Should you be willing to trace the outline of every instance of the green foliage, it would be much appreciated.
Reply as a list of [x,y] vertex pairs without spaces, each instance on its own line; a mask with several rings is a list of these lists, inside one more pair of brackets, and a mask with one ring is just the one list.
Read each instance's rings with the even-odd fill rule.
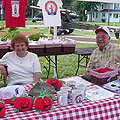
[[39,34],[33,34],[27,37],[29,38],[29,39],[34,41],[38,41],[40,37],[39,38]]
[[26,21],[25,24],[29,25],[30,24],[36,25],[37,23],[37,25],[40,24],[44,24],[44,22],[42,21],[35,23]]
[[32,19],[32,22],[36,22],[36,19]]
[[38,34],[33,34],[28,36],[29,39],[34,41],[38,41],[40,37],[48,37],[43,34],[37,33]]
[[4,28],[4,24],[1,24],[0,26],[0,30],[3,30]]
[[[93,25],[97,24],[95,25],[108,25],[108,22],[102,23],[104,22],[85,22],[79,21],[80,23],[84,23]],[[28,22],[26,21],[27,26],[28,25],[32,24],[36,25],[40,24],[44,24],[44,22],[42,21],[36,23]],[[120,23],[112,22],[110,22],[110,26],[120,26]],[[26,29],[26,28],[27,27],[23,28]],[[43,27],[46,28],[48,27]],[[1,24],[1,20],[0,22]],[[3,20],[3,22],[4,22],[4,21]],[[42,27],[41,26],[41,28],[42,28]],[[22,30],[22,32],[23,32],[23,31]]]
[[12,27],[10,28],[9,28],[8,32],[13,31],[15,31],[19,29],[16,27]]
[[[33,6],[37,6],[38,0],[28,0],[28,5],[30,6],[35,5]],[[31,7],[26,7],[26,17],[30,17],[32,13],[32,9],[29,8]],[[33,3],[32,4],[32,2],[33,2]]]
[[104,18],[101,19],[102,22],[106,22],[106,19]]
[[10,39],[15,35],[19,33],[19,31],[12,31],[5,33],[1,35],[1,41],[7,41],[5,40]]
[[28,4],[31,5],[32,5],[32,1],[33,1],[33,5],[37,5],[38,1],[39,0],[28,0]]
[[97,11],[97,7],[102,3],[95,2],[91,2],[79,1],[75,0],[72,4],[72,7],[75,12],[79,15],[80,20],[85,21],[86,20],[85,16],[86,18],[85,10],[87,10],[87,12],[92,11],[90,10],[95,11]]
[[70,5],[71,4],[73,0],[62,0],[63,4],[64,5],[69,4]]
[[19,28],[19,31],[22,32],[30,32],[40,33],[43,34],[41,33],[46,34],[48,33],[48,28],[43,28],[37,27],[37,29],[34,29],[34,27],[28,27],[30,28],[26,27],[24,28]]

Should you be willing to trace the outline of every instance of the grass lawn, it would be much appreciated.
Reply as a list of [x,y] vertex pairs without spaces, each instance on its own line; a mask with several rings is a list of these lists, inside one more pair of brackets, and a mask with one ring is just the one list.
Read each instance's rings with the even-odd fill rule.
[[[62,78],[70,76],[74,76],[76,72],[77,66],[77,61],[78,57],[77,59],[78,56],[75,54],[69,54],[67,55],[60,55],[59,54],[57,63],[58,67],[58,74],[59,78]],[[41,64],[42,74],[41,78],[44,80],[47,80],[47,73],[44,67],[43,66],[44,61],[44,57],[39,57],[40,62]],[[76,44],[76,48],[83,47],[93,47],[97,45],[95,44],[91,44],[81,43],[77,42]],[[80,74],[84,74],[86,69],[82,67],[81,66],[78,72],[78,76]],[[50,73],[49,78],[54,76],[54,68],[51,67],[51,69]],[[3,85],[3,80],[0,80],[0,86],[1,88],[4,84]],[[53,61],[54,60],[54,56],[52,56]],[[83,64],[85,64],[85,62],[83,59]],[[47,63],[46,68],[48,65]]]
[[108,24],[108,22],[79,22],[81,23],[94,25],[103,25],[107,26],[105,25],[109,26],[120,26],[120,23],[116,23],[110,22],[109,25]]
[[[32,32],[41,33],[45,34],[43,33],[48,33],[48,28],[46,27],[37,27],[37,29],[34,29],[34,27],[20,27],[17,29],[21,32]],[[90,35],[95,35],[94,31],[79,30],[73,30],[75,31],[71,34],[87,35],[85,34]],[[107,25],[109,24],[105,22],[104,23],[102,22],[96,23],[98,22],[84,22],[78,21],[81,23],[89,24],[94,25]],[[32,25],[30,24],[37,25],[43,24],[43,21],[39,22],[27,22],[24,24],[28,25]],[[120,26],[120,23],[111,23],[108,25],[112,26]],[[5,21],[0,21],[0,25],[4,25],[5,23]],[[111,33],[111,37],[114,37],[116,35],[112,34]],[[7,28],[3,29],[3,30],[7,30],[6,31],[10,28],[5,29]]]

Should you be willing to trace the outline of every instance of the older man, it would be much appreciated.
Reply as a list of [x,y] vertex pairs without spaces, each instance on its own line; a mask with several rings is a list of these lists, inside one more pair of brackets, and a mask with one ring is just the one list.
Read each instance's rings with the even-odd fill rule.
[[99,28],[95,30],[96,36],[96,42],[98,46],[99,47],[95,49],[92,54],[90,58],[90,60],[87,67],[86,72],[86,73],[90,73],[88,72],[92,69],[96,69],[97,68],[109,66],[110,67],[115,67],[117,66],[115,65],[120,63],[120,47],[116,45],[110,43],[110,32],[108,28],[106,27],[99,27]]

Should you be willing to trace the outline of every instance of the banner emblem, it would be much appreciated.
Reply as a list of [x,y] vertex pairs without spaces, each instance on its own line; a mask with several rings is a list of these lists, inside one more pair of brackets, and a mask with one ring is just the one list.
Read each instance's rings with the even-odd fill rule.
[[55,2],[53,1],[48,1],[47,3],[46,1],[45,8],[45,9],[49,16],[50,15],[56,15],[58,8]]
[[19,1],[11,1],[12,9],[12,17],[19,17]]

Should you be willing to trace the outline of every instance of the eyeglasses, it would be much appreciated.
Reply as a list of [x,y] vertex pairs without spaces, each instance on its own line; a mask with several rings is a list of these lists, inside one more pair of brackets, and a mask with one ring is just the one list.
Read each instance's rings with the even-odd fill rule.
[[102,35],[103,36],[96,36],[96,39],[100,39],[101,37],[101,39],[105,39],[109,37],[110,36],[106,36]]

